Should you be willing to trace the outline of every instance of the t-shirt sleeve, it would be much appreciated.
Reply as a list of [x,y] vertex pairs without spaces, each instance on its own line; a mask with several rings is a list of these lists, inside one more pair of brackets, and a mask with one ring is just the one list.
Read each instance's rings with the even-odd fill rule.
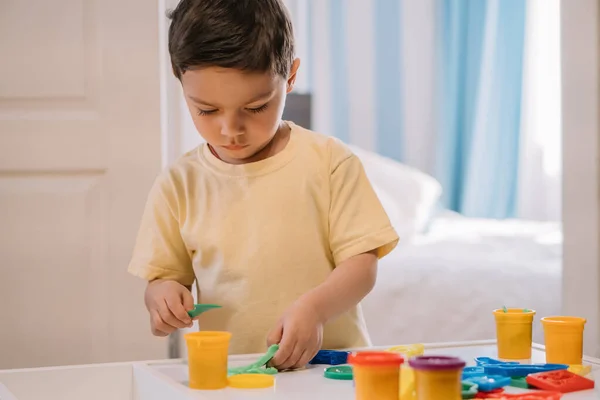
[[166,173],[156,180],[149,194],[142,217],[132,257],[128,269],[131,274],[147,280],[162,279],[173,280],[187,286],[192,285],[195,279],[190,256],[180,232],[179,213],[180,206],[179,199],[174,183]]
[[389,219],[370,182],[359,159],[349,151],[339,163],[333,165],[330,179],[331,185],[331,200],[329,220],[330,228],[330,244],[335,264],[338,265],[345,260],[356,255],[375,250],[378,258],[382,258],[395,248],[399,240],[398,236]]

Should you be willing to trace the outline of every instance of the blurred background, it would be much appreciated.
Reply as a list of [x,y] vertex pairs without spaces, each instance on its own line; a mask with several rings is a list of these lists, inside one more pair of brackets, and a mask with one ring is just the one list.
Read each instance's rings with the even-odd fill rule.
[[[376,289],[362,302],[373,341],[379,345],[488,339],[496,336],[491,311],[502,306],[534,308],[539,315],[574,314],[586,317],[586,352],[600,356],[599,174],[600,6],[596,0],[285,0],[294,24],[301,67],[295,91],[288,97],[284,118],[347,142],[360,158],[402,241],[399,247],[382,261]],[[152,338],[143,299],[144,284],[125,272],[148,190],[159,170],[201,143],[181,96],[180,84],[171,74],[167,48],[168,11],[178,0],[81,0],[33,1],[0,0],[0,181],[0,369],[181,356],[178,334],[166,339]],[[536,322],[533,339],[543,344],[542,328]]]

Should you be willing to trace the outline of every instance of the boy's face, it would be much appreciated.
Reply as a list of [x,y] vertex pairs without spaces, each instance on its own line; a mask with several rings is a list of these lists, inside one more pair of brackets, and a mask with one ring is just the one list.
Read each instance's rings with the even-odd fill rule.
[[251,161],[252,157],[269,144],[280,126],[286,96],[292,89],[299,61],[295,60],[288,79],[268,73],[251,73],[233,69],[215,67],[187,70],[181,77],[183,91],[196,128],[202,137],[210,144],[221,160],[235,165]]

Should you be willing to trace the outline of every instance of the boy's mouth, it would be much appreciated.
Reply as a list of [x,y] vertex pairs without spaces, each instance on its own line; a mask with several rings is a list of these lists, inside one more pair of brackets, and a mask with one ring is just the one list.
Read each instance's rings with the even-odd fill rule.
[[224,148],[231,151],[235,151],[243,149],[249,146],[247,145],[227,145],[225,146],[221,146]]

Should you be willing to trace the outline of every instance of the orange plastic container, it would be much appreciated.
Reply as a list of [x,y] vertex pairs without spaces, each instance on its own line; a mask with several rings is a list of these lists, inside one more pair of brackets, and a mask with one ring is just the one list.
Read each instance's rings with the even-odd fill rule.
[[466,363],[459,358],[443,356],[420,356],[412,359],[408,362],[415,372],[416,400],[462,400],[462,372]]
[[586,319],[578,317],[561,316],[542,317],[541,322],[544,329],[546,358],[546,363],[553,363],[573,365],[581,365],[583,356],[583,335]]
[[203,331],[190,333],[184,335],[186,342],[188,354],[189,387],[193,389],[208,390],[214,390],[226,388],[228,384],[227,368],[228,362],[228,352],[231,333],[227,332],[209,331]]
[[535,314],[535,310],[525,310],[521,308],[510,308],[506,309],[497,309],[493,311],[496,323],[498,358],[510,360],[526,360],[531,358],[532,336],[532,327]]
[[348,358],[348,363],[352,365],[355,384],[356,400],[398,400],[399,396],[400,380],[400,368],[404,360],[400,354],[387,352],[372,352],[367,351],[350,354]]

